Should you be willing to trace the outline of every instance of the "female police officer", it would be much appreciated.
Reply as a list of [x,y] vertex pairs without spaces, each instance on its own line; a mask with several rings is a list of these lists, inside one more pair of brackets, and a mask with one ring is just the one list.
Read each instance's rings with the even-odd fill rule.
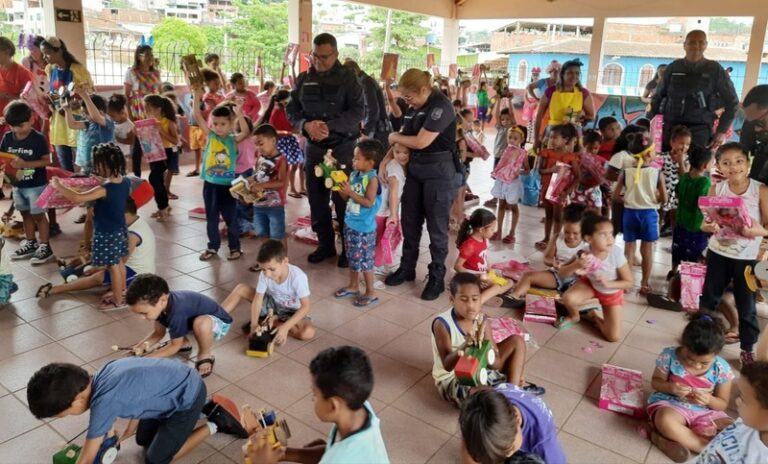
[[[399,86],[402,97],[410,106],[404,118],[404,124],[400,133],[390,133],[389,138],[390,145],[398,142],[412,150],[402,197],[401,222],[404,236],[403,253],[399,269],[385,279],[385,284],[392,286],[415,280],[415,271],[423,225],[425,218],[430,239],[430,250],[432,261],[429,265],[428,281],[421,295],[423,300],[435,300],[444,290],[445,262],[448,252],[448,234],[449,212],[461,181],[460,167],[455,140],[456,132],[456,117],[449,99],[432,87],[430,73],[416,69],[409,69],[400,77]],[[386,172],[386,163],[391,160],[391,152],[382,163],[379,172]]]

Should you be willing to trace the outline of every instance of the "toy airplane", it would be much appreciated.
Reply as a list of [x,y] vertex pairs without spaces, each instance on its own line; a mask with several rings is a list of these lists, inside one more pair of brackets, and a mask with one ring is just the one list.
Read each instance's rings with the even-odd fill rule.
[[274,326],[274,314],[272,308],[270,308],[268,314],[259,324],[255,331],[248,336],[248,347],[245,354],[251,357],[259,357],[264,358],[270,356],[274,350],[274,336],[273,332]]
[[325,187],[334,191],[339,191],[340,189],[339,184],[348,181],[348,175],[342,170],[345,166],[344,165],[338,166],[342,169],[337,169],[337,160],[333,157],[332,150],[328,150],[325,155],[322,162],[316,165],[314,172],[316,177],[325,177]]
[[473,386],[486,385],[488,378],[488,367],[494,363],[496,354],[493,348],[491,341],[485,338],[485,331],[486,323],[485,316],[481,314],[473,321],[473,331],[468,335],[470,338],[470,343],[464,351],[464,353],[459,359],[454,369],[454,373],[459,383],[463,385]]

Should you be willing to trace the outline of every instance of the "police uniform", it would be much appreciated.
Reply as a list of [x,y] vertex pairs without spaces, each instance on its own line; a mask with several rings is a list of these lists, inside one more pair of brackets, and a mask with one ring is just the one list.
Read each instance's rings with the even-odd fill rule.
[[[337,61],[329,71],[319,72],[313,67],[298,76],[290,101],[286,108],[288,119],[294,127],[300,128],[307,139],[305,168],[307,189],[312,221],[312,229],[318,235],[319,249],[331,256],[335,251],[335,239],[329,202],[329,198],[333,200],[336,216],[342,228],[346,207],[346,203],[337,192],[332,192],[324,186],[324,179],[315,176],[314,169],[317,164],[321,163],[326,152],[331,149],[335,158],[348,174],[351,170],[354,146],[360,132],[360,126],[364,113],[364,101],[361,87],[354,72],[344,67]],[[320,141],[313,141],[303,129],[305,123],[315,120],[325,121],[328,126],[330,136]]]
[[768,132],[764,131],[760,132],[755,131],[754,126],[754,122],[749,122],[745,121],[742,127],[740,142],[745,146],[752,157],[752,161],[749,176],[751,178],[765,184],[768,183]]
[[448,252],[448,227],[451,207],[461,181],[460,167],[455,140],[456,128],[456,117],[450,100],[438,90],[433,90],[424,105],[417,109],[410,108],[404,117],[404,122],[401,133],[407,136],[416,136],[422,128],[439,134],[430,145],[420,150],[412,150],[401,202],[401,221],[404,239],[400,269],[394,274],[389,276],[386,283],[394,286],[405,280],[413,280],[418,256],[423,224],[425,220],[430,238],[430,251],[432,260],[429,266],[430,277],[442,282],[446,272],[445,262]]
[[392,126],[387,115],[383,92],[376,80],[362,71],[359,76],[359,81],[363,91],[365,106],[365,114],[362,124],[362,130],[363,134],[370,138],[378,140],[383,144],[385,151],[388,147],[388,135],[392,130]]
[[651,110],[648,114],[649,119],[658,114],[664,114],[663,137],[664,150],[668,150],[671,132],[675,125],[683,125],[689,128],[692,134],[692,144],[703,146],[708,145],[712,137],[713,124],[716,118],[715,110],[725,108],[718,125],[718,132],[725,133],[733,121],[739,100],[732,82],[723,68],[718,62],[705,59],[692,63],[684,59],[679,59],[674,61],[667,67],[652,99]]

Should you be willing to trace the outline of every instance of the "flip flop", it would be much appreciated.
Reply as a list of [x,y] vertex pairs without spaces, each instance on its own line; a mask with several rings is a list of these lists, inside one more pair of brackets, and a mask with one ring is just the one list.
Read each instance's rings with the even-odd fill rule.
[[204,364],[210,364],[210,370],[205,374],[199,374],[203,378],[208,377],[212,373],[215,362],[215,358],[212,354],[211,356],[195,361],[195,369],[199,372],[199,367]]
[[374,304],[379,301],[378,297],[372,296],[360,296],[354,300],[353,305],[360,308],[369,306]]
[[168,198],[171,200],[176,200],[180,198],[176,195],[171,193],[168,193]]
[[543,241],[536,242],[535,245],[535,249],[539,251],[542,251],[546,249],[548,243],[546,242],[548,241],[541,240]]
[[564,316],[560,316],[554,325],[559,331],[563,331],[571,328],[580,322],[581,321],[574,321],[566,319]]
[[302,198],[302,195],[300,193],[293,192],[288,194],[288,196],[295,198],[299,198],[298,199]]
[[41,299],[44,298],[48,297],[53,285],[52,283],[47,283],[41,286],[40,286],[38,290],[37,289],[36,297]]
[[520,388],[524,391],[530,394],[537,396],[541,396],[546,393],[546,389],[534,383],[526,381],[524,385]]
[[240,250],[235,250],[230,252],[230,254],[227,258],[228,261],[232,261],[240,259],[242,257],[244,253]]
[[495,232],[488,240],[495,241],[501,240],[501,237],[499,233],[497,232]]
[[740,341],[740,337],[739,333],[730,330],[726,332],[725,337],[725,343],[728,344],[732,344],[739,343]]
[[598,307],[590,307],[592,308],[587,308],[579,310],[579,313],[580,317],[584,318],[588,316],[592,311],[602,312],[602,308]]
[[515,242],[516,238],[514,234],[510,234],[505,237],[502,240],[503,243],[510,244]]
[[354,292],[349,290],[345,287],[344,287],[337,289],[335,293],[334,292],[334,297],[338,299],[345,299],[350,297],[357,296],[359,295],[359,291]]
[[248,268],[249,271],[255,273],[261,272],[262,270],[262,269],[258,263],[256,263]]
[[206,249],[198,258],[202,261],[207,261],[209,260],[218,254],[216,251],[210,249]]

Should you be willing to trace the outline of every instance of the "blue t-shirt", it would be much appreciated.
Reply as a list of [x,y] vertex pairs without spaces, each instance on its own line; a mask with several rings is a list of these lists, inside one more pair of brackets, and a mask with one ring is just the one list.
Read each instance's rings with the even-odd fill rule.
[[[0,144],[0,151],[13,154],[25,161],[38,161],[47,156],[50,157],[50,153],[49,146],[44,136],[39,132],[33,129],[25,139],[21,140],[17,140],[14,133],[9,132],[4,135]],[[15,186],[18,188],[30,188],[44,186],[47,184],[46,170],[44,166],[30,169],[18,169],[16,175],[17,182]]]
[[[379,182],[375,201],[372,207],[365,207],[356,202],[351,198],[348,199],[345,217],[345,224],[357,232],[366,233],[375,232],[376,228],[375,216],[381,204],[381,185]],[[365,173],[357,171],[352,171],[349,182],[352,191],[361,196],[365,196],[370,180],[377,177],[377,171],[373,169]]]
[[514,385],[503,383],[494,388],[504,395],[513,405],[519,409],[522,415],[522,431],[523,437],[521,451],[539,456],[548,464],[566,464],[565,454],[557,438],[557,430],[554,424],[551,411],[540,398],[529,394]]
[[200,376],[193,368],[175,360],[132,357],[111,361],[95,373],[92,380],[92,393],[90,401],[90,416],[87,439],[100,438],[110,431],[116,419],[160,419],[167,418],[175,412],[191,409],[204,385]]
[[390,463],[381,433],[379,419],[375,414],[370,403],[366,401],[363,406],[368,412],[368,423],[360,430],[341,440],[337,436],[337,429],[336,424],[332,427],[327,439],[325,451],[319,464],[355,464],[364,463],[369,464]]
[[128,197],[130,196],[130,190],[131,182],[127,177],[123,177],[122,182],[118,183],[107,181],[101,186],[106,189],[107,195],[95,201],[94,210],[94,230],[97,232],[113,232],[121,230],[127,227],[126,225],[124,213]]
[[105,117],[106,121],[106,125],[102,126],[86,119],[82,121],[87,127],[79,132],[78,147],[76,155],[76,164],[84,168],[92,168],[93,164],[92,157],[92,149],[97,145],[103,143],[115,142],[114,131],[115,133],[115,124],[109,117]]
[[192,331],[194,319],[198,316],[203,315],[209,315],[214,316],[226,323],[231,324],[232,318],[219,304],[209,297],[192,291],[171,291],[169,295],[168,305],[157,321],[168,329],[169,335],[171,339],[180,338]]

